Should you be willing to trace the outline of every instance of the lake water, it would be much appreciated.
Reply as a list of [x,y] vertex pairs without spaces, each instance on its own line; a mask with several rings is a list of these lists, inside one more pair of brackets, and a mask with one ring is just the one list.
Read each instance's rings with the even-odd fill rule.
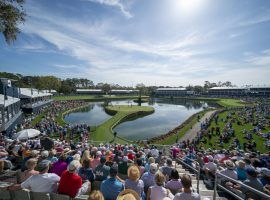
[[[118,125],[114,130],[119,136],[124,137],[131,140],[142,140],[161,135],[165,133],[179,125],[192,115],[200,111],[209,106],[209,104],[205,102],[200,101],[188,100],[184,100],[156,99],[152,99],[151,101],[146,103],[142,103],[143,106],[150,106],[154,107],[155,111],[153,114],[140,118],[136,119],[132,121],[127,121]],[[65,116],[65,121],[72,124],[85,123],[91,125],[98,125],[109,119],[111,116],[105,113],[104,109],[104,105],[112,104],[115,105],[125,105],[129,104],[138,105],[132,101],[125,100],[123,101],[101,102],[94,102],[87,108],[76,111]]]

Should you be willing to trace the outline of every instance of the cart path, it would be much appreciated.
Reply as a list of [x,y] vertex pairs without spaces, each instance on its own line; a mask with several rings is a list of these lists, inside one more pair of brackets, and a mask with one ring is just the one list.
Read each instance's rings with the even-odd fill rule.
[[203,117],[201,117],[199,122],[197,121],[192,127],[192,129],[188,130],[183,137],[180,138],[178,142],[182,142],[182,141],[190,139],[188,140],[190,140],[194,139],[197,135],[197,132],[199,132],[201,128],[201,122],[203,122],[207,119],[205,118],[209,119],[212,114],[218,110],[212,110],[205,113]]

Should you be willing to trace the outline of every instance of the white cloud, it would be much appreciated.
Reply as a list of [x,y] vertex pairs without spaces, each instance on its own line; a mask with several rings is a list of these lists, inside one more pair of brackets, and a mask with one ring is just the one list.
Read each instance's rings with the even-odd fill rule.
[[87,0],[85,1],[95,2],[93,3],[98,3],[109,6],[113,6],[119,8],[122,13],[128,18],[132,18],[133,16],[127,9],[124,5],[121,0]]

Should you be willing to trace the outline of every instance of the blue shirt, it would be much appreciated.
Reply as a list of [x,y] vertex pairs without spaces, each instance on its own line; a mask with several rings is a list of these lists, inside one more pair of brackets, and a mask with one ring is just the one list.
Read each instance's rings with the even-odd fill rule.
[[237,172],[238,180],[243,181],[247,179],[247,177],[245,169],[242,169],[238,167],[236,170]]
[[120,181],[115,178],[108,178],[107,180],[103,181],[100,187],[100,189],[105,199],[106,200],[116,200],[119,193],[123,190],[124,190],[124,186]]

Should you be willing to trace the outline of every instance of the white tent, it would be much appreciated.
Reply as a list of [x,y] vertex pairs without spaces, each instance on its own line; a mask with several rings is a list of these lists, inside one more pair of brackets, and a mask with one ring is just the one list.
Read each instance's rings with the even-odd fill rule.
[[40,135],[40,131],[35,129],[25,129],[15,134],[13,138],[16,139],[21,140],[30,139],[28,138],[33,138]]

